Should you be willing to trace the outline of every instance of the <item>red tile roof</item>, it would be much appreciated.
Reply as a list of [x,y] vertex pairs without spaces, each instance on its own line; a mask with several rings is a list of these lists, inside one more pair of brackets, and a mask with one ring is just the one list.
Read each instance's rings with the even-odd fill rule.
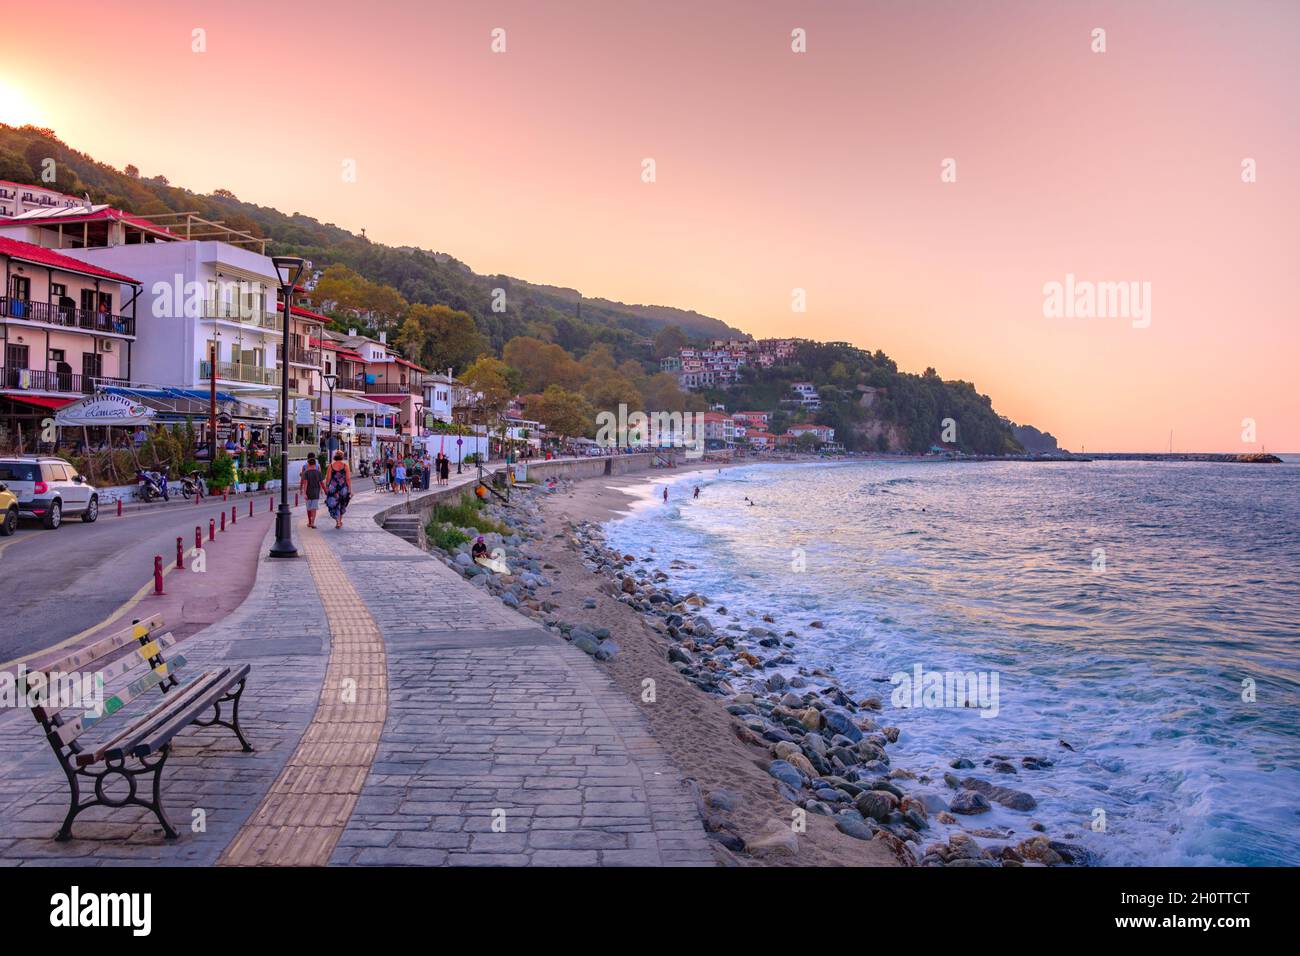
[[[292,315],[328,324],[331,321],[328,317],[315,313],[297,306],[293,306]],[[277,309],[280,313],[284,311],[284,302],[277,302]]]
[[142,285],[139,280],[94,266],[88,263],[30,243],[6,237],[0,237],[0,254],[22,261],[133,285]]

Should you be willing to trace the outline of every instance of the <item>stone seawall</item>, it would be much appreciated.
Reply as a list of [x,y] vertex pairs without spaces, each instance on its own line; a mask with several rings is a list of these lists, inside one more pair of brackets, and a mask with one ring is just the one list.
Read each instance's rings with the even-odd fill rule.
[[[604,476],[615,476],[650,470],[663,458],[673,458],[671,453],[646,453],[606,457],[575,458],[528,462],[527,471],[529,481],[544,481],[551,478],[574,480]],[[383,527],[390,518],[403,515],[419,515],[421,527],[432,508],[441,503],[458,501],[463,494],[471,494],[476,476],[468,467],[461,477],[452,472],[451,485],[395,499],[394,505],[379,510],[373,516],[376,523]],[[505,481],[505,466],[498,465],[491,468],[492,483],[498,487]]]

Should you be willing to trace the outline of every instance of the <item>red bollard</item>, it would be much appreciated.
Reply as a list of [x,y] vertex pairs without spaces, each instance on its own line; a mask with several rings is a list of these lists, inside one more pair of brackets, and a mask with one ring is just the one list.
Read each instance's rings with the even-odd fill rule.
[[202,549],[202,531],[201,526],[196,526],[195,531],[195,549]]
[[272,513],[274,510],[274,499],[268,496],[268,513]]
[[226,523],[226,519],[224,509],[220,514],[220,530],[224,533]]
[[200,505],[200,495],[196,489],[196,491],[192,502],[196,505]]
[[176,568],[183,570],[184,566],[183,561],[183,538],[179,535],[176,539]]
[[238,510],[236,506],[232,506],[231,513],[231,524],[233,525],[237,523],[237,510]]
[[227,501],[228,499],[228,491],[224,489],[223,490],[223,502]]
[[295,508],[299,506],[299,493],[295,493],[294,504]]
[[154,594],[159,595],[164,594],[163,587],[163,582],[162,559],[161,555],[156,555],[154,562]]
[[249,505],[249,517],[252,517],[254,513],[253,509],[254,505],[252,500],[250,498]]
[[208,540],[213,541],[215,537],[215,519],[210,519],[209,524],[209,535]]
[[119,497],[116,501],[116,515],[121,517],[122,513],[122,499]]

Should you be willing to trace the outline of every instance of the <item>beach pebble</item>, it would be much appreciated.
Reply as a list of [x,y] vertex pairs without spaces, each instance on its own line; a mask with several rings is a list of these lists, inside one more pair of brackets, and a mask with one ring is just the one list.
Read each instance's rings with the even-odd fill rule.
[[984,795],[974,791],[967,791],[960,792],[950,805],[950,812],[967,815],[972,815],[991,811],[991,805]]

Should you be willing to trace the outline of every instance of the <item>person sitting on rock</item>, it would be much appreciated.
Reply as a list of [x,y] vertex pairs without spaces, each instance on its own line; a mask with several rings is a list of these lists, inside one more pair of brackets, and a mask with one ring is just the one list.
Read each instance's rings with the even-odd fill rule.
[[489,551],[483,536],[479,535],[471,549],[471,558],[477,563],[489,557]]

